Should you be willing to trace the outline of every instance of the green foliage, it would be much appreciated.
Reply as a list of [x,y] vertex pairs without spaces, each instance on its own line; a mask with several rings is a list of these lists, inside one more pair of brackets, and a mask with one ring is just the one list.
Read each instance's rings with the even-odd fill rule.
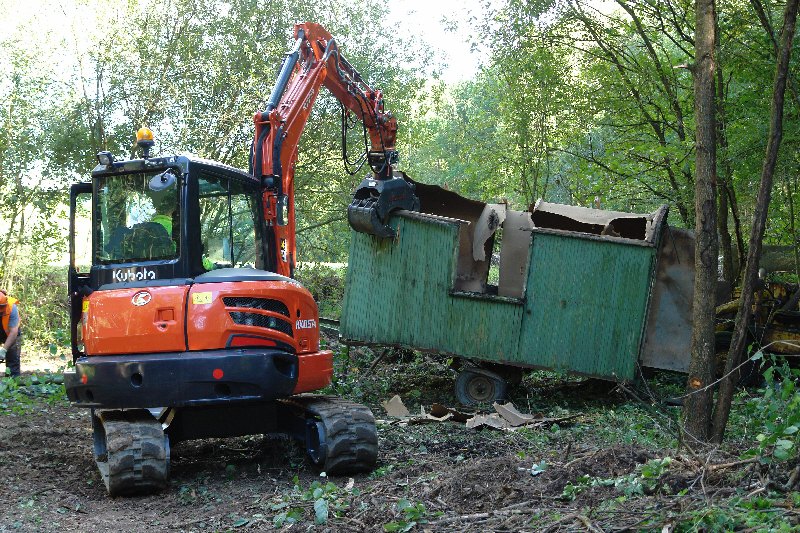
[[69,319],[67,311],[67,295],[65,269],[48,266],[46,262],[38,260],[40,256],[27,259],[24,263],[24,267],[13,280],[13,286],[17,288],[11,294],[20,300],[21,331],[23,332],[23,350],[31,349],[37,351],[45,350],[62,361],[61,365],[66,365],[65,353],[69,346]]
[[407,532],[419,524],[424,524],[428,522],[426,518],[427,514],[427,510],[423,503],[414,503],[404,498],[398,501],[396,505],[396,511],[400,515],[400,519],[388,523],[384,525],[384,531],[389,532]]
[[312,502],[313,516],[313,523],[317,525],[325,525],[331,516],[340,516],[349,506],[348,498],[359,495],[358,489],[350,488],[341,488],[332,482],[314,481],[305,489],[300,486],[298,478],[295,477],[293,490],[280,501],[272,506],[272,511],[281,511],[273,516],[273,526],[277,528],[301,522],[307,518],[306,510],[307,506],[297,504],[303,502]]
[[310,291],[318,305],[320,317],[336,319],[340,318],[344,294],[346,269],[344,265],[338,265],[330,266],[318,263],[300,263],[295,272],[295,277],[304,287]]
[[786,498],[781,495],[769,493],[765,496],[750,498],[736,497],[723,506],[712,505],[690,513],[686,516],[676,520],[676,531],[718,531],[751,530],[755,531],[788,533],[797,529],[796,525],[792,525],[791,509],[798,496],[797,492],[789,494],[790,498]]
[[635,495],[651,494],[659,488],[659,479],[667,472],[672,461],[668,456],[661,459],[654,459],[638,466],[634,472],[613,478],[599,478],[586,475],[579,476],[575,483],[570,482],[566,484],[562,492],[562,499],[573,501],[579,494],[590,487],[605,486],[613,487],[628,497]]
[[763,463],[784,462],[797,455],[797,442],[800,425],[800,395],[797,390],[797,381],[800,376],[800,369],[790,367],[785,358],[772,358],[771,363],[764,372],[765,387],[761,396],[752,399],[745,404],[746,414],[759,423],[756,437],[757,445],[744,455],[759,457]]
[[189,484],[184,484],[179,487],[178,494],[178,501],[184,505],[195,505],[199,502],[205,502],[209,497],[209,491],[207,487],[202,485],[195,487]]
[[28,410],[37,408],[40,402],[48,404],[62,403],[66,401],[66,395],[63,385],[63,378],[61,374],[33,374],[28,376],[15,378],[7,377],[0,378],[0,414],[23,414]]

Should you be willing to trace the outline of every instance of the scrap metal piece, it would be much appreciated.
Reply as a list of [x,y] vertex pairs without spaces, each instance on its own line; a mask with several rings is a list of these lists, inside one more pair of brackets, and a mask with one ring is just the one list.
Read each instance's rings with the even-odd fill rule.
[[409,411],[402,401],[399,395],[394,395],[390,400],[381,402],[382,407],[386,410],[388,416],[398,418],[411,416]]
[[526,283],[530,256],[531,232],[534,226],[529,212],[524,212],[508,210],[503,227],[503,236],[501,241],[498,292],[499,296],[515,298],[522,298],[525,293]]
[[682,372],[687,372],[691,353],[690,346],[691,339],[694,280],[694,237],[691,231],[672,227],[668,227],[663,236],[658,254],[658,263],[647,325],[640,359],[642,366]]

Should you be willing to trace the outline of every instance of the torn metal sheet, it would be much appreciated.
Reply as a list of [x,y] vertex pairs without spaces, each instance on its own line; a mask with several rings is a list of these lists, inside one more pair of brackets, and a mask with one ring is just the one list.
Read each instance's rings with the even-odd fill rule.
[[538,228],[547,228],[588,233],[605,236],[620,237],[653,242],[656,230],[660,224],[653,224],[659,212],[648,214],[639,214],[611,211],[551,203],[538,200],[531,210],[533,222]]
[[471,429],[485,426],[497,429],[507,429],[511,427],[508,421],[495,412],[491,414],[477,414],[466,422],[466,427]]
[[500,255],[498,294],[500,296],[515,298],[522,298],[525,293],[526,282],[530,257],[531,232],[533,225],[530,213],[511,210],[508,209],[503,227],[503,232]]
[[473,414],[464,413],[454,409],[435,403],[430,407],[430,415],[440,418],[449,415],[453,421],[464,423],[471,418]]
[[494,403],[493,405],[498,414],[504,418],[512,426],[519,426],[530,423],[536,420],[536,416],[519,412],[511,402],[504,404]]
[[502,226],[506,218],[506,204],[486,204],[484,209],[475,225],[472,249],[473,259],[476,261],[485,261],[487,255],[486,244],[498,228]]
[[582,415],[579,413],[563,417],[548,418],[537,415],[521,413],[512,403],[500,404],[495,402],[493,406],[496,412],[491,414],[477,414],[466,422],[466,427],[471,428],[489,427],[509,431],[514,431],[526,427],[548,427],[554,424],[574,419]]
[[389,400],[381,403],[389,416],[400,420],[393,422],[402,426],[434,423],[451,422],[463,424],[468,428],[478,428],[486,427],[508,431],[513,431],[526,427],[548,427],[554,424],[570,420],[582,415],[578,413],[564,417],[546,418],[540,415],[522,413],[511,403],[502,404],[494,403],[495,413],[465,413],[438,403],[432,405],[427,413],[421,405],[419,415],[411,415],[398,394]]
[[694,262],[695,240],[692,231],[671,227],[667,227],[663,236],[658,254],[658,264],[645,337],[641,353],[641,366],[688,373],[691,339],[694,278],[695,273]]

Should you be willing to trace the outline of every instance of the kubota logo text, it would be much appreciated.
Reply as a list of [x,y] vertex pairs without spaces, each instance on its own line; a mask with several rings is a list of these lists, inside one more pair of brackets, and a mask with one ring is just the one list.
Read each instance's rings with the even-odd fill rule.
[[117,283],[141,281],[148,280],[152,280],[156,279],[156,272],[145,268],[138,270],[134,268],[129,269],[117,269],[112,272],[112,276],[113,282]]
[[150,293],[146,291],[140,291],[133,295],[131,300],[134,306],[142,306],[148,304],[151,300],[152,297]]
[[305,320],[297,320],[295,329],[299,330],[300,329],[311,329],[316,328],[316,321],[313,319],[307,319]]

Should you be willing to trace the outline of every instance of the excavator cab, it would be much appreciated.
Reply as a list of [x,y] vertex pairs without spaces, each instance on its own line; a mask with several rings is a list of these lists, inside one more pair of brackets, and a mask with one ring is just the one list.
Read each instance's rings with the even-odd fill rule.
[[[143,289],[162,294],[192,285],[195,278],[216,270],[228,268],[247,268],[269,271],[271,262],[263,233],[263,214],[261,190],[258,181],[245,172],[211,162],[179,156],[120,161],[105,153],[100,164],[93,171],[91,184],[81,183],[73,186],[73,228],[75,215],[75,199],[81,194],[91,195],[92,264],[88,272],[82,274],[77,271],[73,254],[70,270],[70,291],[74,296],[72,318],[73,338],[79,337],[78,327],[86,324],[87,307],[92,293],[99,291],[96,298],[105,291]],[[182,331],[174,331],[175,338],[166,345],[184,348],[188,341]],[[118,336],[95,331],[90,344]],[[85,346],[72,345],[75,360],[85,354]],[[75,230],[70,243],[74,251]],[[160,331],[163,342],[166,326]],[[125,312],[135,313],[135,306]]]

